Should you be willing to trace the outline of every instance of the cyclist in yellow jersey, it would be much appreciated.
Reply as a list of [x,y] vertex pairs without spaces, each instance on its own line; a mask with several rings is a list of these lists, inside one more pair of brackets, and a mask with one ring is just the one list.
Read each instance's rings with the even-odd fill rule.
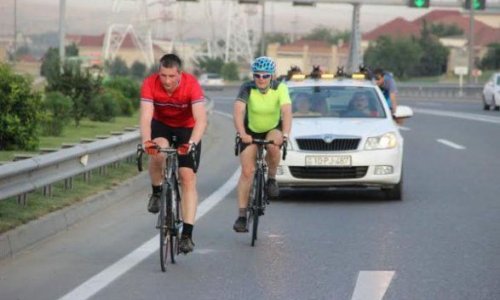
[[280,145],[287,139],[291,129],[292,115],[291,102],[287,87],[284,83],[274,80],[276,65],[271,58],[263,56],[256,59],[252,62],[253,81],[243,83],[234,105],[233,117],[236,130],[240,137],[242,144],[240,155],[240,161],[242,170],[238,184],[237,196],[238,200],[239,214],[233,228],[237,232],[246,232],[246,212],[250,188],[252,183],[255,166],[257,147],[251,143],[254,138],[261,139],[273,140],[274,144],[266,146],[266,161],[268,168],[268,177],[266,186],[269,197],[274,198],[279,196],[279,188],[275,179],[277,168],[281,160]]

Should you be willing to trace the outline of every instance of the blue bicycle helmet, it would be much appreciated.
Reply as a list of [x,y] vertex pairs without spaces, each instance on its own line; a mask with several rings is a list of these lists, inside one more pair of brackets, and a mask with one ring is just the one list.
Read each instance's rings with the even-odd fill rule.
[[272,74],[274,74],[276,67],[276,65],[272,59],[266,56],[262,56],[255,59],[252,64],[252,72],[264,72]]

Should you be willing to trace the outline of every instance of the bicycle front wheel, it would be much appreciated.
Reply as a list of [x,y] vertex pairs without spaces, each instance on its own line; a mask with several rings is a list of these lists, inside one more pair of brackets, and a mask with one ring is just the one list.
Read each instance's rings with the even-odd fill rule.
[[160,210],[158,224],[160,231],[160,264],[162,272],[166,272],[166,267],[168,256],[169,240],[170,238],[168,233],[167,214],[167,210],[169,205],[167,203],[167,192],[165,186],[161,194],[160,203]]
[[254,187],[255,188],[254,192],[254,196],[252,200],[252,206],[251,204],[253,217],[252,231],[251,246],[254,246],[257,239],[257,235],[259,222],[259,216],[261,215],[261,211],[263,195],[263,189],[264,189],[262,176],[264,175],[259,172],[258,171],[254,179],[255,184]]

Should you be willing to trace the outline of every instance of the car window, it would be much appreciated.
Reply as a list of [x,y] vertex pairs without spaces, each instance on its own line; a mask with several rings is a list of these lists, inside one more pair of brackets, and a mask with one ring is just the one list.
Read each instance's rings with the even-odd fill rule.
[[496,81],[496,85],[500,86],[500,76],[499,74],[496,78],[497,80]]
[[350,87],[328,86],[304,87],[288,87],[292,101],[292,109],[294,117],[328,117],[351,118],[385,118],[385,113],[382,105],[375,88],[367,87]]

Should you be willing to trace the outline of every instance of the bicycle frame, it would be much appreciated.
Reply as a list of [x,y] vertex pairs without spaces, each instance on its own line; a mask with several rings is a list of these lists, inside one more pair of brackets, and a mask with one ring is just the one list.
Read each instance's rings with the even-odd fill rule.
[[[179,255],[179,242],[182,223],[181,195],[179,185],[178,160],[179,150],[174,147],[168,147],[166,148],[158,148],[158,152],[165,154],[165,168],[162,175],[164,179],[162,186],[162,191],[160,197],[160,212],[157,219],[156,228],[160,230],[160,260],[162,272],[165,272],[169,252],[171,262],[175,264],[175,255]],[[137,156],[138,169],[142,172],[142,155],[144,152],[142,145],[138,145]]]

